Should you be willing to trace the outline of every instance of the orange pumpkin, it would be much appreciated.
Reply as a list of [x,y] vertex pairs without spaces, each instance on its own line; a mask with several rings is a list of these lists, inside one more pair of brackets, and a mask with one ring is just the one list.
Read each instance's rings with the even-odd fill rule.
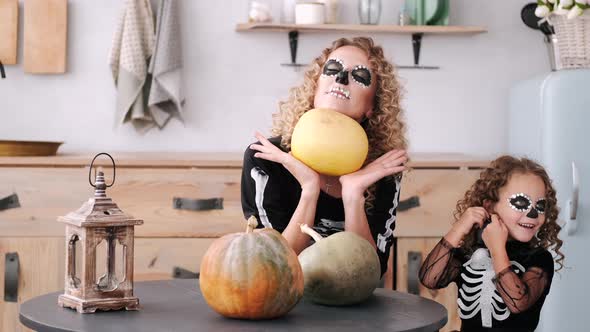
[[200,288],[204,298],[209,306],[218,313],[226,317],[246,319],[269,319],[279,317],[289,312],[303,296],[303,273],[296,254],[279,232],[273,229],[253,230],[257,223],[255,216],[249,218],[246,233],[235,233],[226,235],[213,242],[204,255],[200,268]]

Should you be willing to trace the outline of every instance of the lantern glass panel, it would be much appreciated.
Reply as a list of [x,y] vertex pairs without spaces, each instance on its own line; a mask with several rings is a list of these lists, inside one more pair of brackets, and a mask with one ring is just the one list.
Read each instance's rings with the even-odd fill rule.
[[[125,281],[126,248],[115,238],[110,239],[112,240],[104,239],[96,246],[96,261],[95,280],[99,290],[104,291],[111,291],[117,289],[119,284]],[[114,254],[112,258],[114,261],[114,269],[110,276],[108,272],[109,266],[108,254],[109,246],[109,241],[112,241],[114,248]]]
[[69,275],[68,277],[70,285],[75,288],[79,288],[80,287],[82,272],[83,265],[82,254],[83,256],[82,248],[82,244],[80,240],[78,235],[75,234],[70,237],[68,244],[68,252]]

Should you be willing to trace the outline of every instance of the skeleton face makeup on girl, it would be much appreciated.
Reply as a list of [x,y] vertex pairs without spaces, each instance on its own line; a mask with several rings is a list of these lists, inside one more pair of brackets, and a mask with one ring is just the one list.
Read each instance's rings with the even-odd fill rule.
[[376,86],[376,78],[373,72],[371,71],[368,57],[363,50],[353,46],[343,46],[333,51],[329,56],[322,69],[322,73],[318,79],[314,102],[314,108],[328,108],[333,109],[350,117],[360,122],[366,117],[370,117],[373,109]]
[[533,219],[537,218],[539,214],[544,214],[545,210],[546,200],[544,197],[538,199],[534,204],[530,197],[524,193],[516,193],[509,197],[507,200],[511,208],[519,212],[528,212],[526,216]]
[[512,174],[507,184],[499,190],[499,200],[494,207],[495,213],[498,214],[508,229],[510,237],[521,242],[528,242],[533,238],[545,221],[545,211],[547,202],[545,198],[546,189],[543,180],[539,177],[533,174],[516,173]]

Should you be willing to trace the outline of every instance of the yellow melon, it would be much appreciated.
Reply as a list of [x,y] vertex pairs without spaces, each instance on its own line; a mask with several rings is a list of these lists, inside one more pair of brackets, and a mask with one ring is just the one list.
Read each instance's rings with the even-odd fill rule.
[[319,173],[334,176],[338,176],[354,172],[361,168],[367,156],[368,150],[368,140],[365,132],[358,122],[347,116],[336,111],[328,109],[312,109],[302,115],[294,129],[291,141],[291,150],[294,157]]

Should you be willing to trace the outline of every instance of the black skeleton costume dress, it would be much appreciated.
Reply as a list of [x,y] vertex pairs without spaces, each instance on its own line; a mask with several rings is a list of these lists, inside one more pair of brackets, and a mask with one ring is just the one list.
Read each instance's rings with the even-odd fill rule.
[[[241,181],[241,196],[243,213],[245,217],[255,216],[258,221],[258,228],[272,228],[282,233],[287,226],[298,204],[301,193],[301,186],[289,171],[281,164],[255,157],[253,156],[257,151],[247,148],[244,155],[243,170]],[[393,231],[395,226],[397,207],[399,202],[400,184],[400,179],[390,177],[378,181],[373,207],[366,212],[370,230],[377,247],[377,251],[380,261],[382,274],[386,271],[389,254],[393,239]],[[318,199],[314,224],[314,229],[324,237],[344,230],[344,208],[342,199],[331,196],[321,191]],[[280,149],[281,137],[275,137],[268,140]]]
[[540,312],[545,299],[549,292],[554,270],[553,258],[550,252],[543,248],[534,248],[530,244],[517,241],[508,241],[506,249],[511,265],[499,273],[495,273],[489,251],[485,246],[481,245],[468,255],[463,248],[455,248],[443,237],[427,257],[421,268],[419,275],[420,279],[425,286],[432,289],[444,288],[452,282],[456,283],[459,291],[457,303],[460,317],[462,322],[461,331],[534,331],[539,321]]

